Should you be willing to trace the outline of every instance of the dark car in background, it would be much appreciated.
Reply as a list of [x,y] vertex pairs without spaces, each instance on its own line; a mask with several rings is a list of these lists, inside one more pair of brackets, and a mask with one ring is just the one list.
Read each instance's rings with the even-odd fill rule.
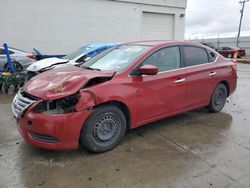
[[237,47],[220,47],[217,49],[217,53],[218,52],[225,57],[229,58],[233,58],[235,53],[237,53],[237,57],[240,58],[244,57],[246,54],[245,50]]

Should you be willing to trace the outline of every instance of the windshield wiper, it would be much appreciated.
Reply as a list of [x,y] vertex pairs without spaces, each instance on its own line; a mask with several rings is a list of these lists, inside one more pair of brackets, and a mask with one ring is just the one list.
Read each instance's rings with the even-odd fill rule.
[[88,67],[89,66],[81,66],[82,68],[92,70],[101,71],[101,69]]

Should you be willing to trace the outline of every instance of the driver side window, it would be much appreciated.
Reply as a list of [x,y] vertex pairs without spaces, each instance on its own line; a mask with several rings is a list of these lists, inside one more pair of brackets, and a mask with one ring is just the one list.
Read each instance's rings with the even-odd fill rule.
[[154,65],[158,67],[158,72],[160,72],[177,69],[181,67],[181,65],[180,50],[178,46],[172,46],[174,47],[169,47],[161,49],[157,51],[151,55],[145,60],[144,59],[143,65]]

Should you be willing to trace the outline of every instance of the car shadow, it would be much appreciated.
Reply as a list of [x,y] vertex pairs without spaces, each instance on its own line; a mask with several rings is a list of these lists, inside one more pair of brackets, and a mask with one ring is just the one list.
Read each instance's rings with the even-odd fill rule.
[[[112,169],[123,168],[128,171],[132,170],[133,166],[127,165],[138,159],[137,163],[145,165],[149,162],[154,162],[156,157],[159,161],[170,160],[176,160],[181,157],[187,162],[195,163],[193,156],[189,156],[189,151],[185,147],[181,148],[184,142],[191,149],[197,147],[201,152],[211,145],[217,147],[222,147],[224,142],[228,141],[219,134],[227,131],[230,127],[232,120],[232,115],[221,112],[216,114],[209,113],[203,108],[168,118],[128,131],[120,144],[112,150],[106,153],[96,154],[91,153],[82,147],[76,150],[62,151],[51,151],[37,148],[22,141],[19,145],[17,162],[21,178],[25,187],[34,187],[49,181],[51,174],[59,172],[60,176],[75,173],[77,177],[72,178],[75,180],[81,175],[85,177],[87,182],[92,177],[87,177],[88,174],[97,174],[101,177],[100,173],[115,173],[110,171]],[[171,168],[177,168],[180,176],[183,172],[176,163],[171,163]],[[100,170],[94,172],[97,165]],[[216,143],[219,139],[219,145],[216,146]],[[204,136],[206,133],[208,136]],[[131,174],[130,178],[133,178]],[[51,176],[56,177],[56,175]]]

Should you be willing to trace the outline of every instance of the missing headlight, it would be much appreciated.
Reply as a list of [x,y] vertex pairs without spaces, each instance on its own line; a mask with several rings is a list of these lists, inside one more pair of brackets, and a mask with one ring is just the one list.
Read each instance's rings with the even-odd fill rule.
[[64,98],[52,101],[45,101],[41,102],[37,105],[33,111],[37,113],[52,114],[63,114],[68,113],[75,112],[75,106],[77,103],[79,99],[78,96],[74,95],[72,95]]

